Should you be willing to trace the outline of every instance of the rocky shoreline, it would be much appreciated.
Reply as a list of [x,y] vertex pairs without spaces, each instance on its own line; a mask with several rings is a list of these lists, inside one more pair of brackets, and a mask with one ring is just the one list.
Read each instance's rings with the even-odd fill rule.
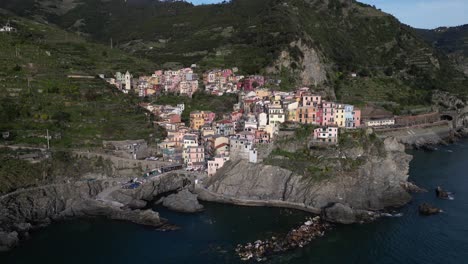
[[[252,164],[245,161],[233,161],[224,166],[218,174],[205,181],[202,187],[197,189],[200,199],[207,201],[230,203],[241,205],[260,206],[273,206],[284,207],[302,210],[322,215],[326,221],[345,224],[369,222],[378,217],[381,211],[386,208],[403,206],[411,200],[411,196],[405,188],[408,179],[409,165],[412,157],[405,152],[405,146],[393,138],[386,138],[383,143],[385,150],[385,155],[368,157],[362,165],[353,173],[342,173],[339,177],[335,177],[314,183],[305,184],[302,176],[280,167],[262,164]],[[359,155],[360,151],[348,151],[348,156]]]
[[[14,248],[21,240],[29,237],[29,232],[46,226],[54,222],[73,218],[88,217],[104,217],[115,220],[128,221],[136,224],[159,227],[163,230],[171,230],[175,228],[168,225],[167,220],[160,217],[158,213],[150,209],[145,209],[148,202],[152,201],[157,195],[192,187],[194,180],[193,175],[182,173],[169,173],[145,184],[137,189],[124,189],[114,180],[86,181],[62,184],[52,184],[48,186],[37,187],[6,195],[0,197],[0,252]],[[105,192],[107,197],[102,197]]]
[[405,147],[395,139],[384,139],[386,156],[370,158],[362,165],[357,174],[346,175],[338,181],[334,179],[310,186],[304,186],[299,177],[290,171],[278,167],[261,164],[251,164],[244,162],[233,162],[222,169],[222,173],[202,185],[195,186],[195,177],[186,173],[172,173],[134,189],[117,188],[110,192],[107,199],[100,199],[100,195],[107,189],[111,189],[119,184],[114,180],[81,181],[73,183],[55,184],[23,190],[0,197],[0,251],[11,249],[23,239],[28,238],[30,232],[56,221],[79,217],[106,217],[110,219],[128,221],[138,224],[158,227],[162,230],[174,230],[178,228],[171,225],[156,212],[144,208],[157,196],[165,193],[183,191],[169,196],[160,201],[167,207],[180,212],[198,212],[204,209],[197,200],[225,203],[247,206],[266,206],[292,208],[309,212],[321,216],[324,220],[340,224],[363,223],[375,220],[384,214],[385,208],[403,206],[412,199],[408,192],[419,192],[424,190],[407,181],[411,156],[405,153]]

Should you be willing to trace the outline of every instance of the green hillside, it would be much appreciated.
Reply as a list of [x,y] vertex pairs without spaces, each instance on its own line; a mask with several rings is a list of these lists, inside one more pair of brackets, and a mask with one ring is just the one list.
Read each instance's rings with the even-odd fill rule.
[[135,73],[149,71],[155,67],[152,63],[128,55],[117,49],[110,49],[99,44],[93,44],[74,34],[66,32],[54,26],[47,25],[21,18],[3,14],[0,18],[1,25],[9,18],[11,23],[17,29],[17,33],[0,33],[0,95],[0,132],[10,132],[9,142],[44,145],[46,130],[52,135],[52,145],[56,147],[79,147],[100,145],[101,140],[108,139],[149,138],[151,133],[156,138],[157,133],[142,110],[136,107],[136,99],[131,96],[125,96],[98,78],[88,79],[69,79],[67,75],[82,75],[94,77],[100,73],[108,74],[119,70],[132,69]]
[[[316,79],[325,86],[337,90],[338,100],[353,101],[358,97],[362,101],[389,101],[399,104],[406,100],[397,100],[409,93],[416,97],[421,93],[426,100],[434,89],[445,90],[464,95],[467,84],[466,77],[456,69],[448,58],[425,41],[411,28],[400,23],[397,19],[370,6],[351,0],[331,0],[327,1],[313,0],[234,0],[221,4],[196,6],[180,1],[132,0],[115,0],[101,1],[89,0],[36,2],[31,0],[5,0],[0,5],[23,15],[48,20],[68,30],[82,33],[97,41],[109,45],[112,39],[113,44],[126,51],[149,59],[162,66],[199,64],[202,70],[214,67],[239,67],[243,73],[263,73],[270,67],[269,75],[283,79],[282,89],[291,89],[301,82],[300,76],[308,66],[324,68],[326,72],[325,78],[310,77],[312,85]],[[354,72],[359,74],[362,89],[348,88],[347,76]],[[305,55],[310,48],[316,51],[319,60],[310,65]],[[280,66],[275,62],[284,51],[288,53],[291,59]],[[301,48],[290,44],[299,41],[304,44]],[[400,91],[407,91],[395,97],[389,95]],[[417,104],[430,102],[418,100]]]
[[431,30],[417,29],[418,32],[425,40],[436,48],[441,50],[449,56],[465,73],[468,77],[468,25],[464,25],[456,27],[449,27],[451,28],[444,27]]

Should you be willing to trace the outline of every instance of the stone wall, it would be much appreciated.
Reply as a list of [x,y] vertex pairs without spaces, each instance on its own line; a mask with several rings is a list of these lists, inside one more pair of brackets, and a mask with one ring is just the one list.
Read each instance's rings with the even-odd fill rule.
[[376,129],[375,132],[381,137],[394,137],[400,142],[408,146],[421,147],[425,145],[439,144],[445,142],[453,137],[453,131],[449,122],[442,121],[436,123],[417,126],[399,128],[385,129]]

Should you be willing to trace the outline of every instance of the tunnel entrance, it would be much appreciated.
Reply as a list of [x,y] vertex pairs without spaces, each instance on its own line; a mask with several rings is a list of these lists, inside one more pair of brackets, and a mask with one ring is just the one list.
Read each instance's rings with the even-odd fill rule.
[[449,121],[453,121],[455,119],[450,115],[441,115],[440,119],[443,120]]

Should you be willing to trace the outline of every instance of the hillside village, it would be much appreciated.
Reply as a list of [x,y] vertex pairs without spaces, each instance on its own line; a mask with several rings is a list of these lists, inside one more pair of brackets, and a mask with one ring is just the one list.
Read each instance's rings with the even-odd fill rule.
[[[220,115],[210,111],[190,111],[190,120],[186,124],[182,120],[182,113],[187,110],[182,102],[176,105],[159,105],[142,101],[139,105],[156,116],[156,124],[166,129],[167,137],[158,144],[158,151],[163,160],[178,164],[183,164],[187,170],[206,171],[209,176],[214,175],[224,164],[228,160],[245,159],[252,163],[260,162],[266,155],[261,151],[271,146],[283,129],[305,126],[312,127],[309,146],[327,147],[338,144],[341,132],[365,127],[382,128],[413,125],[420,123],[436,122],[440,117],[436,114],[426,114],[421,116],[399,117],[380,112],[365,113],[365,119],[361,109],[352,105],[329,101],[308,87],[304,87],[288,92],[267,88],[265,84],[273,81],[264,76],[258,75],[245,76],[237,75],[238,69],[215,69],[204,72],[201,79],[191,67],[177,70],[157,70],[152,75],[135,78],[128,71],[124,74],[117,72],[114,77],[104,79],[124,93],[132,92],[141,97],[148,97],[169,94],[191,97],[196,92],[203,91],[207,94],[221,96],[226,93],[238,95],[238,102],[230,112]],[[204,89],[199,86],[199,82],[203,83]]]

